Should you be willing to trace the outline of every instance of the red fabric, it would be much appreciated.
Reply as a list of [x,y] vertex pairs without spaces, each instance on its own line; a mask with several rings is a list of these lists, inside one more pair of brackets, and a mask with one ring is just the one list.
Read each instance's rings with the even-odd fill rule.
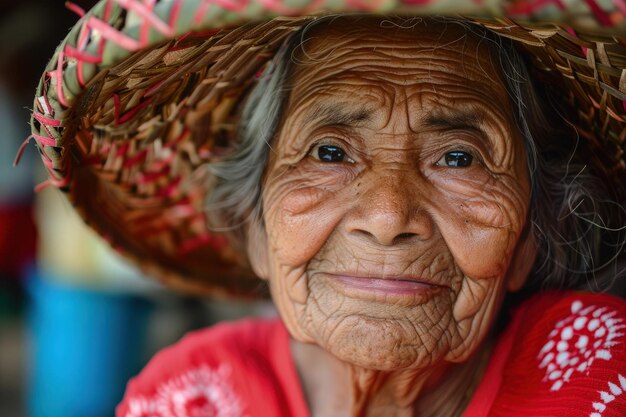
[[[548,294],[533,298],[516,311],[513,321],[501,338],[493,354],[484,377],[463,417],[540,417],[626,417],[626,339],[624,330],[626,326],[626,301],[607,295],[570,292]],[[479,405],[479,400],[491,406]]]
[[124,401],[118,406],[116,415],[128,417],[158,417],[162,416],[225,417],[261,416],[266,417],[309,416],[290,351],[289,337],[285,328],[278,319],[268,320],[257,319],[218,325],[208,329],[192,333],[177,344],[157,354],[139,376],[129,383]]
[[[541,417],[560,416],[611,417],[626,416],[626,342],[624,334],[626,311],[626,302],[612,296],[570,292],[541,295],[530,299],[516,310],[509,325],[499,338],[483,378],[463,417]],[[117,417],[158,417],[162,416],[227,417],[310,417],[290,352],[289,337],[281,321],[275,320],[249,320],[221,325],[195,333],[157,355],[140,375],[129,384],[125,398],[117,410]]]

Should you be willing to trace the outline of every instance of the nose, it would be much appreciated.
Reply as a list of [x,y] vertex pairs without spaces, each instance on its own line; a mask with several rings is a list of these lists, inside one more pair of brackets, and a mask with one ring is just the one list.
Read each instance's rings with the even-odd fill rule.
[[365,188],[358,196],[345,224],[350,235],[371,240],[380,245],[389,246],[419,240],[425,240],[431,238],[433,231],[433,225],[431,216],[426,210],[424,205],[426,192],[423,180],[402,170],[389,170],[385,172],[374,173],[362,179],[360,188]]

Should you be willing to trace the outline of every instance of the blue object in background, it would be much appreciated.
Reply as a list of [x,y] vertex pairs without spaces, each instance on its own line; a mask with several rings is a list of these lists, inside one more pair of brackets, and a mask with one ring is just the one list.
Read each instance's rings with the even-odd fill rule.
[[29,275],[27,287],[31,297],[30,320],[32,338],[28,400],[28,409],[30,417],[96,417],[113,416],[115,406],[122,398],[128,379],[138,372],[144,364],[144,349],[151,303],[146,300],[133,295],[110,293],[72,286],[34,269]]

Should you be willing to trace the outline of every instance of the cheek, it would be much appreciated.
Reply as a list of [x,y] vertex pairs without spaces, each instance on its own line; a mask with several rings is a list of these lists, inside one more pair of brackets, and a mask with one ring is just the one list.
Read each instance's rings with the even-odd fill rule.
[[337,182],[315,174],[306,175],[294,170],[288,175],[278,176],[270,181],[271,187],[264,191],[264,218],[268,245],[270,288],[274,302],[291,335],[298,340],[307,343],[313,342],[306,324],[308,315],[306,309],[309,299],[309,285],[306,269],[311,259],[319,252],[341,219],[348,205],[349,197],[340,192]]
[[506,177],[502,178],[487,177],[480,180],[441,178],[433,180],[435,186],[440,192],[435,200],[438,226],[459,267],[467,276],[478,279],[495,277],[504,275],[509,264],[518,237],[524,225],[528,204],[528,194],[515,178]]
[[337,181],[331,179],[327,176],[317,175],[313,173],[298,172],[288,178],[285,177],[274,181],[271,190],[267,190],[264,194],[265,221],[270,249],[278,262],[283,265],[296,267],[305,264],[316,255],[340,221],[349,206],[350,197],[348,192],[341,190]]

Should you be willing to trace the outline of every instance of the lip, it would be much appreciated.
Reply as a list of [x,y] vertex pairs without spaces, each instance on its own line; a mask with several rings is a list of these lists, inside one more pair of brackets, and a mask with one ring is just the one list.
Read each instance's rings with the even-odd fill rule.
[[398,275],[380,277],[374,276],[361,276],[356,274],[346,273],[322,273],[321,276],[335,289],[339,292],[349,297],[354,298],[380,302],[406,304],[418,304],[447,288],[447,287],[435,284],[421,277]]

